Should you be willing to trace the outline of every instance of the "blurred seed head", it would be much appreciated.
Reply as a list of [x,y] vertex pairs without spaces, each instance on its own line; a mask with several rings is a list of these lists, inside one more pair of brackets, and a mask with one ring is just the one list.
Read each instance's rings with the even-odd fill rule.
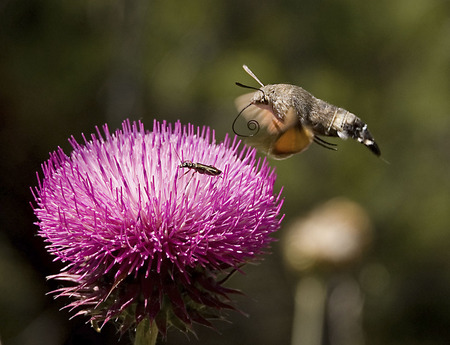
[[371,241],[372,235],[372,227],[371,222],[365,210],[358,204],[345,198],[335,198],[316,208],[307,217],[298,219],[288,228],[283,241],[283,249],[285,260],[289,267],[296,271],[301,272],[321,266],[329,266],[338,267],[353,263],[358,260]]

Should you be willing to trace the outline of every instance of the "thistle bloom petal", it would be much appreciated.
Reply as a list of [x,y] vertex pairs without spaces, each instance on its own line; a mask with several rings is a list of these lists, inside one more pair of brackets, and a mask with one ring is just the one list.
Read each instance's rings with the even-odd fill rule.
[[[235,291],[223,286],[223,277],[250,261],[256,261],[273,239],[269,235],[279,228],[282,217],[280,213],[282,202],[279,194],[274,194],[275,173],[264,160],[256,160],[254,148],[239,148],[240,142],[227,136],[223,143],[217,144],[209,128],[195,129],[193,125],[182,126],[179,121],[174,125],[155,121],[152,132],[144,130],[143,124],[125,121],[120,129],[111,135],[106,125],[89,139],[83,136],[84,144],[79,144],[73,137],[69,140],[74,150],[68,157],[60,147],[42,166],[43,178],[35,189],[34,211],[38,219],[39,233],[45,240],[49,252],[66,265],[60,273],[49,278],[72,282],[71,286],[56,290],[57,296],[68,296],[74,300],[67,306],[90,317],[92,324],[101,326],[110,319],[119,320],[123,331],[146,318],[155,323],[163,334],[171,324],[187,331],[194,322],[210,325],[207,319],[223,308],[232,308],[228,294]],[[182,169],[179,158],[215,167],[223,172],[218,176],[210,176],[199,171]]]

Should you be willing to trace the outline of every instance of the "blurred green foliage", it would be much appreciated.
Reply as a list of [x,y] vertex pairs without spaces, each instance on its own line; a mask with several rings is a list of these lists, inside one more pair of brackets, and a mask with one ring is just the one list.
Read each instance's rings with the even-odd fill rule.
[[[245,62],[265,84],[285,82],[300,85],[318,97],[355,113],[367,123],[389,164],[384,163],[355,141],[338,141],[339,152],[332,152],[315,145],[304,153],[283,161],[271,161],[277,168],[279,188],[284,185],[286,223],[329,198],[342,195],[359,202],[371,215],[376,229],[375,242],[365,261],[382,265],[389,274],[389,283],[381,293],[367,293],[364,324],[367,344],[450,344],[450,177],[450,2],[446,0],[384,0],[363,2],[355,0],[314,0],[265,2],[251,0],[207,1],[132,1],[5,0],[0,5],[0,170],[1,257],[0,270],[5,278],[0,285],[0,335],[5,344],[96,344],[116,343],[113,327],[98,336],[79,318],[68,322],[69,312],[56,312],[65,302],[54,301],[43,293],[57,287],[45,282],[44,276],[55,273],[59,268],[44,251],[44,244],[35,235],[34,217],[28,204],[32,197],[28,187],[36,184],[35,171],[58,145],[69,151],[68,136],[94,132],[94,126],[108,122],[110,129],[118,127],[124,118],[142,119],[149,130],[154,118],[212,126],[219,140],[231,131],[231,124],[237,112],[233,105],[234,98],[245,92],[234,85],[235,80],[254,85],[241,67]],[[200,341],[169,333],[168,344],[195,343],[220,344],[289,344],[293,295],[290,279],[279,258],[280,247],[276,244],[262,265],[248,268],[248,275],[237,277],[229,284],[242,287],[248,297],[239,300],[239,306],[251,316],[231,315],[233,324],[218,323],[221,334],[197,328]],[[28,286],[33,293],[13,286]]]

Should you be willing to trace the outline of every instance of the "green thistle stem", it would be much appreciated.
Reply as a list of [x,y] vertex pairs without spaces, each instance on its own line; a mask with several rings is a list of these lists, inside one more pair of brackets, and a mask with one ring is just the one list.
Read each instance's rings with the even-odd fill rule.
[[145,319],[139,323],[136,330],[136,335],[134,343],[134,345],[155,345],[156,343],[157,338],[158,334],[158,330],[155,322],[154,321],[150,323],[148,319]]

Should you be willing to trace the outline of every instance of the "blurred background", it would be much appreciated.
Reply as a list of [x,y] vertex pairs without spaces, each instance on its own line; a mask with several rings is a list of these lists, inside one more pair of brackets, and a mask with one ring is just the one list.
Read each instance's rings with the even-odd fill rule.
[[[278,173],[277,190],[284,186],[284,225],[276,235],[279,239],[261,264],[246,266],[246,275],[235,275],[228,285],[244,290],[246,296],[236,298],[240,308],[250,315],[230,314],[231,323],[215,322],[219,332],[196,326],[198,339],[191,335],[189,339],[175,330],[169,332],[167,344],[292,344],[295,337],[299,291],[315,292],[322,312],[319,344],[450,344],[450,1],[446,0],[307,0],[266,2],[247,0],[209,1],[3,0],[0,4],[0,331],[1,344],[117,344],[114,326],[107,326],[100,335],[93,331],[82,316],[69,320],[71,312],[58,310],[66,303],[45,294],[57,286],[44,278],[62,268],[45,251],[43,240],[37,237],[29,187],[36,185],[36,170],[59,145],[69,152],[68,136],[92,133],[95,126],[107,123],[112,131],[126,118],[143,121],[150,130],[154,119],[213,126],[219,142],[230,129],[237,112],[232,101],[246,91],[235,86],[235,82],[258,86],[240,67],[246,63],[264,83],[290,83],[302,86],[317,97],[355,113],[367,123],[389,165],[379,159],[358,142],[334,140],[340,147],[336,153],[313,144],[308,151],[283,161],[270,160]],[[370,240],[364,241],[364,251],[344,263],[313,261],[299,268],[288,264],[282,249],[287,230],[334,197],[343,197],[359,205],[370,220]],[[345,342],[339,342],[332,331],[333,292],[340,286],[357,312],[358,335]],[[125,335],[119,342],[126,345],[129,341]]]

